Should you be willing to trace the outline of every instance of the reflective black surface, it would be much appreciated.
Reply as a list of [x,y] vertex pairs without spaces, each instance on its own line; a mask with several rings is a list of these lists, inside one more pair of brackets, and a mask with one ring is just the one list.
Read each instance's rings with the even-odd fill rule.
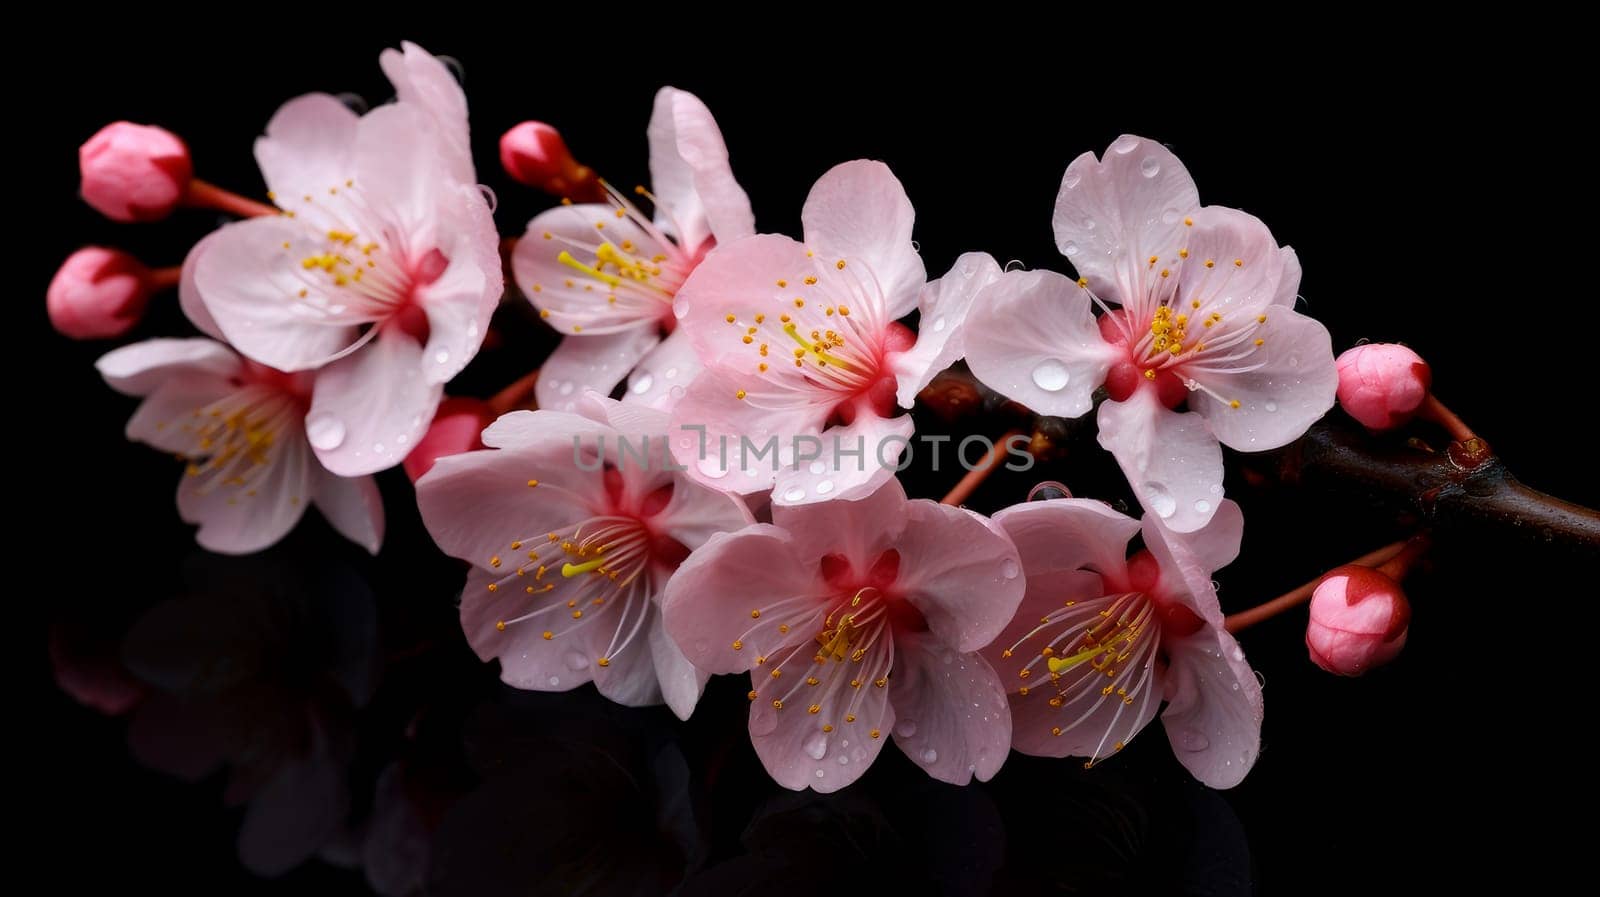
[[[280,101],[314,88],[387,99],[376,51],[407,36],[464,62],[480,175],[500,196],[500,231],[512,236],[548,201],[500,174],[493,144],[505,127],[530,116],[558,124],[579,157],[621,184],[645,178],[644,128],[654,88],[665,82],[699,92],[718,116],[763,230],[793,230],[810,182],[837,160],[882,157],[903,179],[918,211],[917,238],[933,275],[968,248],[1065,271],[1050,235],[1050,207],[1066,162],[1128,130],[1171,142],[1207,199],[1256,212],[1302,256],[1309,312],[1329,324],[1338,350],[1361,338],[1407,341],[1433,363],[1436,389],[1531,485],[1592,504],[1600,489],[1578,452],[1588,378],[1543,302],[1573,294],[1572,246],[1542,244],[1535,195],[1561,189],[1527,164],[1505,168],[1536,123],[1519,103],[1487,107],[1471,76],[1447,89],[1379,66],[1340,82],[1290,78],[1307,60],[1153,61],[1143,78],[1073,59],[1072,45],[1053,42],[989,65],[951,36],[929,48],[831,26],[724,59],[655,37],[634,50],[581,36],[585,25],[510,35],[346,32],[307,27],[293,32],[186,41],[77,36],[33,72],[45,89],[24,117],[41,162],[27,167],[42,227],[15,299],[30,310],[23,339],[40,350],[16,376],[31,456],[13,463],[29,501],[22,564],[43,586],[22,586],[25,702],[12,719],[12,739],[38,752],[20,768],[39,865],[57,891],[151,884],[168,893],[596,894],[1345,893],[1507,879],[1526,885],[1546,869],[1548,832],[1530,801],[1583,780],[1585,771],[1535,759],[1565,738],[1567,694],[1587,679],[1558,668],[1579,636],[1563,609],[1592,591],[1593,560],[1456,532],[1408,586],[1415,616],[1402,658],[1361,680],[1335,680],[1306,661],[1298,614],[1252,628],[1241,642],[1267,685],[1262,758],[1243,786],[1218,794],[1189,779],[1153,728],[1098,768],[1013,756],[992,783],[960,789],[933,782],[891,749],[857,785],[826,798],[772,786],[747,743],[743,682],[715,680],[688,724],[663,709],[616,708],[587,687],[567,695],[513,692],[467,650],[455,620],[462,568],[433,549],[398,470],[382,477],[390,531],[382,554],[370,559],[311,516],[281,547],[254,558],[222,558],[199,551],[172,508],[177,465],[120,437],[134,403],[103,387],[91,362],[110,346],[69,343],[47,331],[41,299],[55,263],[83,242],[128,247],[152,265],[174,264],[218,219],[192,211],[158,225],[112,226],[76,201],[75,146],[114,117],[165,125],[190,141],[200,177],[259,195],[249,144]],[[1244,555],[1219,576],[1225,609],[1252,605],[1405,533],[1403,523],[1336,490],[1306,491],[1250,475],[1230,455],[1228,489],[1246,508]],[[1061,479],[1078,495],[1127,501],[1109,458],[1081,438],[1048,467],[995,476],[970,503],[987,512],[1022,499],[1037,480]],[[508,304],[495,320],[498,333],[452,391],[485,396],[534,366],[553,343],[527,308]],[[169,294],[132,338],[189,333]],[[919,413],[919,430],[995,433],[998,424]],[[937,498],[956,477],[909,472],[910,494]]]

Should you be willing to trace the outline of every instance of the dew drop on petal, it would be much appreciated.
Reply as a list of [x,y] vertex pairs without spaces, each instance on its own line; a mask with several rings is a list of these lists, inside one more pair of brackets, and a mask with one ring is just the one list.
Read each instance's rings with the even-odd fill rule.
[[558,391],[562,396],[571,395],[575,388],[574,382],[570,381],[565,381],[560,384]]
[[1069,170],[1062,179],[1062,187],[1066,189],[1074,189],[1081,181],[1081,172]]
[[1206,735],[1195,729],[1180,729],[1173,734],[1173,741],[1177,747],[1185,751],[1196,752],[1207,749],[1210,745],[1209,739]]
[[842,754],[837,757],[837,763],[841,766],[847,765],[850,761],[847,755]]
[[1111,150],[1119,154],[1128,154],[1138,147],[1140,139],[1132,135],[1121,135],[1111,146]]
[[664,377],[669,380],[674,379],[678,376],[680,370],[676,367],[668,367],[664,373]]
[[783,494],[783,499],[788,502],[797,502],[802,501],[806,495],[805,489],[798,487],[792,487]]
[[822,480],[815,488],[816,495],[825,495],[833,491],[834,485],[831,480]]
[[673,313],[676,318],[681,319],[686,317],[690,309],[690,303],[680,295],[674,299],[673,306]]
[[382,455],[385,451],[385,447],[383,443],[380,442],[373,445],[373,450],[375,454]]
[[825,777],[825,771],[819,768],[815,772],[815,776],[820,779]]
[[821,475],[827,471],[827,466],[822,460],[816,460],[811,462],[808,469],[813,475]]
[[574,651],[570,651],[565,654],[564,661],[569,668],[576,671],[581,671],[588,667],[588,659],[581,653]]
[[1263,407],[1266,412],[1273,413],[1278,410],[1277,402],[1269,400],[1264,403]]
[[936,333],[941,332],[947,327],[947,321],[945,316],[941,315],[932,322],[931,330]]
[[308,440],[314,448],[326,451],[338,448],[345,440],[346,430],[344,423],[333,415],[324,413],[316,416],[307,421],[306,430]]
[[550,676],[547,681],[550,686],[555,687],[560,685],[560,678],[556,676]]
[[1035,366],[1032,372],[1032,380],[1040,389],[1050,392],[1057,392],[1065,388],[1070,379],[1070,374],[1065,365],[1057,359],[1046,359]]
[[1019,573],[1019,566],[1017,561],[1012,558],[1006,558],[1002,563],[1001,571],[1004,578],[1008,580],[1016,578]]
[[908,719],[902,719],[897,722],[894,730],[896,735],[907,738],[914,736],[917,730],[917,726],[914,720]]
[[922,762],[929,764],[937,762],[938,758],[937,752],[934,749],[930,748],[924,751],[921,755]]
[[451,356],[447,349],[439,349],[435,354],[434,359],[437,364],[442,365],[448,364]]
[[1211,509],[1211,505],[1209,501],[1202,499],[1194,501],[1194,505],[1195,511],[1202,514],[1208,513]]
[[719,479],[726,476],[729,470],[723,466],[718,458],[712,454],[698,460],[697,467],[701,474],[710,479]]
[[1170,518],[1176,511],[1177,505],[1176,500],[1164,484],[1159,482],[1152,481],[1144,483],[1145,500],[1150,510],[1163,519]]
[[1161,217],[1164,224],[1175,224],[1180,218],[1182,213],[1177,208],[1167,208],[1163,212]]
[[1212,494],[1219,495],[1223,493],[1223,486],[1219,483],[1210,485],[1209,490]]
[[828,740],[826,735],[820,731],[816,731],[807,737],[803,744],[803,751],[814,760],[822,760],[828,751]]
[[1140,169],[1144,177],[1149,178],[1154,178],[1160,173],[1161,165],[1159,158],[1152,156],[1146,158],[1141,162]]
[[673,386],[669,391],[670,396],[675,399],[681,399],[685,394],[685,389],[681,386]]
[[1063,254],[1069,257],[1076,256],[1081,250],[1074,240],[1067,240],[1061,247]]
[[635,379],[631,387],[632,392],[636,394],[642,394],[648,392],[655,382],[652,374],[646,373]]

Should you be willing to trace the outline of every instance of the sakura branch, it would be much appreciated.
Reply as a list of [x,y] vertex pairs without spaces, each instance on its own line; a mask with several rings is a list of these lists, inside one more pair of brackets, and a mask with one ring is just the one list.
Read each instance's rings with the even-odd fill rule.
[[[385,523],[373,477],[403,466],[433,541],[467,567],[458,612],[465,642],[513,688],[558,692],[589,685],[621,705],[663,704],[687,718],[712,674],[750,675],[748,731],[755,754],[781,786],[832,792],[860,778],[889,740],[932,777],[959,785],[993,776],[1010,752],[1109,761],[1159,717],[1175,756],[1200,782],[1223,789],[1241,782],[1259,758],[1264,696],[1234,632],[1309,603],[1308,657],[1329,672],[1358,676],[1400,655],[1412,618],[1401,580],[1429,546],[1468,528],[1590,553],[1600,546],[1600,515],[1521,486],[1479,436],[1432,394],[1433,371],[1406,347],[1363,344],[1335,359],[1328,329],[1297,309],[1303,275],[1297,255],[1252,214],[1204,203],[1186,167],[1161,143],[1131,134],[1075,158],[1053,190],[1055,243],[1073,271],[1003,269],[988,253],[966,252],[933,281],[918,248],[913,198],[887,163],[848,159],[819,172],[792,233],[761,233],[716,119],[698,96],[664,86],[640,115],[650,183],[624,189],[578,161],[553,125],[524,121],[500,138],[500,161],[513,180],[561,198],[529,222],[496,222],[470,156],[467,98],[447,67],[408,43],[379,57],[397,100],[360,114],[322,92],[288,100],[254,143],[268,203],[198,180],[184,141],[159,127],[114,123],[80,150],[83,199],[113,220],[151,223],[199,206],[239,218],[199,241],[180,268],[148,268],[121,251],[89,247],[66,260],[46,295],[55,329],[73,339],[118,339],[137,327],[153,292],[171,287],[199,337],[146,339],[108,352],[99,367],[111,387],[140,399],[126,434],[183,459],[178,511],[214,552],[252,553],[284,537],[312,503],[347,538],[376,553]],[[1377,499],[1414,529],[1414,539],[1379,549],[1256,608],[1225,615],[1212,579],[1237,561],[1246,513],[1223,483],[1225,447],[1286,483]],[[482,347],[508,277],[561,342],[492,397],[445,393]],[[1142,508],[1135,519],[1090,498],[996,473],[1005,455],[1072,463],[1092,427]],[[940,502],[905,494],[913,434],[933,413],[989,448]],[[1449,437],[1442,452],[1371,435],[1420,424]],[[979,489],[1013,498],[989,517],[967,507]],[[1080,495],[1113,495],[1120,483],[1073,483]]]

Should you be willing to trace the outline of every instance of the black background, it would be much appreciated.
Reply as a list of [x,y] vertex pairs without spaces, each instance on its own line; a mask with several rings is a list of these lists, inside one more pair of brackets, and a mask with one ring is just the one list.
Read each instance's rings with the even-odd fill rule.
[[[404,36],[463,62],[480,178],[498,194],[501,233],[514,236],[549,199],[504,177],[494,150],[499,133],[526,117],[557,124],[580,159],[622,185],[646,179],[644,130],[654,89],[666,82],[699,93],[717,116],[762,230],[794,232],[811,181],[839,160],[881,158],[901,177],[917,210],[916,236],[932,276],[968,249],[1064,271],[1049,230],[1052,204],[1066,162],[1128,131],[1168,142],[1197,179],[1203,200],[1255,212],[1301,254],[1306,310],[1330,326],[1337,352],[1361,339],[1406,341],[1433,364],[1437,392],[1534,487],[1593,504],[1599,491],[1587,455],[1594,317],[1585,237],[1550,222],[1537,200],[1578,196],[1584,152],[1550,135],[1538,75],[1507,85],[1504,71],[1466,48],[1424,61],[1411,41],[1367,35],[1335,64],[1291,53],[1209,52],[1157,23],[1107,42],[1050,38],[1001,48],[960,28],[924,45],[843,19],[782,36],[751,27],[752,48],[680,47],[669,36],[586,19],[463,37],[319,23],[314,16],[290,31],[211,38],[79,36],[28,69],[26,195],[11,211],[30,228],[20,287],[26,364],[14,368],[27,454],[15,464],[40,544],[15,560],[41,578],[19,590],[26,686],[11,734],[40,753],[13,771],[37,797],[30,856],[63,892],[137,882],[175,893],[366,893],[362,873],[313,861],[277,881],[253,878],[233,858],[240,810],[223,806],[221,777],[186,786],[132,761],[125,719],[107,719],[61,695],[51,680],[46,633],[64,633],[107,656],[144,609],[176,597],[224,602],[302,576],[324,583],[353,571],[371,588],[383,676],[373,699],[349,717],[355,818],[364,814],[378,770],[399,758],[443,808],[468,791],[478,803],[444,816],[452,866],[434,874],[439,893],[655,893],[690,875],[691,893],[795,893],[881,884],[939,892],[1331,893],[1404,891],[1454,880],[1532,885],[1563,858],[1541,805],[1586,786],[1587,772],[1554,761],[1571,708],[1590,691],[1562,658],[1587,650],[1568,615],[1595,595],[1592,563],[1458,534],[1413,581],[1411,642],[1398,662],[1357,681],[1331,678],[1306,661],[1297,614],[1252,629],[1241,641],[1267,685],[1262,757],[1244,785],[1218,796],[1189,781],[1154,729],[1100,769],[1014,757],[990,785],[962,790],[932,784],[892,749],[859,785],[828,801],[785,798],[766,780],[743,734],[742,684],[715,682],[689,725],[660,711],[614,711],[587,688],[570,696],[511,695],[463,646],[454,618],[460,570],[432,549],[399,471],[383,476],[390,537],[375,561],[309,519],[281,550],[254,564],[201,559],[172,505],[178,468],[121,436],[134,403],[106,389],[91,364],[109,345],[71,343],[48,330],[41,297],[56,264],[82,243],[123,246],[153,265],[177,264],[217,216],[188,210],[159,225],[113,225],[76,200],[76,146],[118,117],[168,127],[189,141],[199,177],[259,197],[250,144],[279,102],[306,91],[355,92],[375,104],[391,96],[375,56]],[[1248,485],[1231,467],[1228,487],[1247,512],[1243,557],[1219,576],[1225,609],[1247,607],[1404,533],[1393,520],[1339,495]],[[535,366],[554,342],[523,307],[507,306],[496,320],[503,342],[484,351],[452,390],[482,397]],[[298,635],[302,620],[271,636],[260,673],[295,695],[319,690],[317,638]],[[1104,458],[1086,452],[1048,471],[1085,496],[1125,498]],[[1039,475],[1000,474],[971,502],[986,512],[1020,500]],[[691,849],[649,807],[685,790],[694,806]],[[169,293],[130,339],[190,333]],[[910,476],[912,494],[938,498],[952,476]],[[660,772],[662,755],[681,753],[689,784]]]

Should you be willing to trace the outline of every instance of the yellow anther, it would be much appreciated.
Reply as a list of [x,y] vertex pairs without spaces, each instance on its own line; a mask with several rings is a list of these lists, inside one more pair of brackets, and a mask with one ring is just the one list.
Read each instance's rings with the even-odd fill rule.
[[740,400],[745,399],[747,394],[745,390],[740,389],[735,393],[735,397]]
[[1239,400],[1235,399],[1230,401],[1229,404],[1230,408],[1237,409],[1241,407],[1241,404]]
[[506,627],[506,623],[503,621],[497,621],[495,625],[497,631],[505,631]]
[[547,630],[542,632],[542,638],[545,640],[552,640],[554,633],[551,631]]

